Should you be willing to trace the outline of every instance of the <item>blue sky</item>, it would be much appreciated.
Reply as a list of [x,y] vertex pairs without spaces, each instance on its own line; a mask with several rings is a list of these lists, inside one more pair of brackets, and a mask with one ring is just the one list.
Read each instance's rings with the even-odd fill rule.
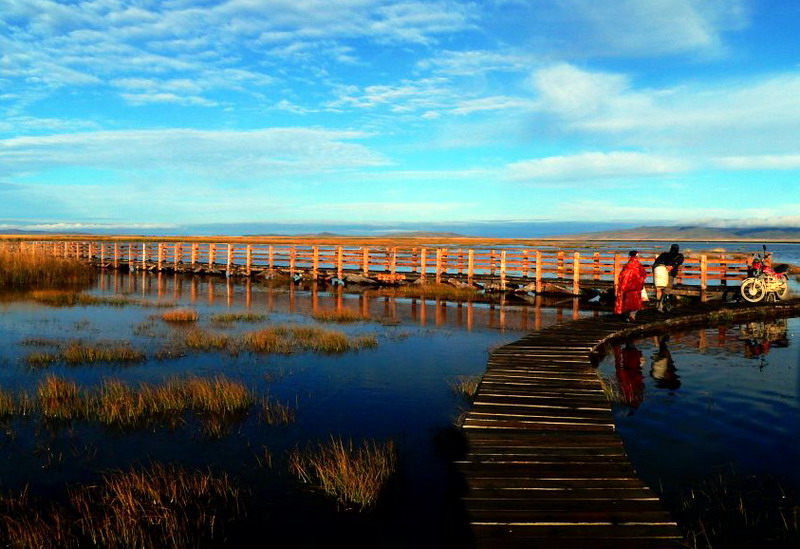
[[197,225],[265,223],[323,225],[401,223],[551,222],[800,226],[800,3],[795,0],[407,0],[0,0],[0,229],[175,231]]

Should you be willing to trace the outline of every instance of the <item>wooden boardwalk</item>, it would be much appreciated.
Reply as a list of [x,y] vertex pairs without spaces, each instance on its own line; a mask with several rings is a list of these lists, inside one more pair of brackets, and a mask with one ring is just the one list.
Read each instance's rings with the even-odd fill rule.
[[462,430],[468,446],[464,457],[455,462],[468,487],[463,502],[467,512],[474,547],[484,549],[545,549],[549,548],[612,549],[687,548],[674,519],[664,510],[656,494],[639,479],[614,428],[610,403],[604,394],[591,355],[612,339],[634,337],[709,323],[714,314],[723,314],[730,322],[800,315],[800,298],[771,303],[743,304],[702,303],[663,315],[651,308],[640,312],[636,323],[626,323],[609,314],[579,319],[540,330],[493,352]]
[[464,499],[477,548],[637,548],[684,547],[677,524],[662,507],[657,495],[639,479],[614,428],[610,403],[604,394],[589,356],[601,342],[631,325],[609,316],[576,320],[536,332],[493,352],[473,405],[463,425],[469,452],[456,464],[467,481],[468,492]]

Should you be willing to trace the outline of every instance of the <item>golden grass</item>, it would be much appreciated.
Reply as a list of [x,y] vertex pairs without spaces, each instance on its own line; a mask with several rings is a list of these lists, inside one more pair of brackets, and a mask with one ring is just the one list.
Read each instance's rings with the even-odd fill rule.
[[60,353],[60,358],[64,360],[67,364],[89,364],[105,362],[114,363],[126,363],[143,362],[146,358],[144,353],[131,347],[127,344],[104,343],[94,344],[87,344],[81,341],[69,341]]
[[259,416],[262,421],[268,425],[285,424],[293,423],[296,418],[296,410],[288,405],[283,404],[265,396],[260,403],[260,411]]
[[458,394],[464,396],[470,403],[474,398],[477,392],[478,387],[483,376],[476,375],[478,376],[459,376],[449,382],[451,389]]
[[377,346],[377,339],[372,335],[349,337],[342,332],[310,326],[278,326],[247,333],[243,337],[243,346],[250,351],[261,353],[287,354],[299,351],[308,351],[326,354],[334,354],[354,350],[373,347]]
[[0,288],[5,289],[49,288],[62,286],[89,284],[94,280],[95,273],[93,267],[74,259],[64,259],[36,253],[15,251],[0,247]]
[[374,506],[386,483],[396,470],[397,455],[393,440],[381,443],[366,440],[357,448],[351,440],[346,441],[332,436],[329,442],[309,447],[305,451],[295,450],[289,454],[289,469],[303,482],[317,486],[327,494],[336,498],[339,503],[349,508],[363,510]]
[[77,419],[86,416],[87,407],[85,397],[75,382],[54,376],[47,376],[38,385],[36,391],[36,407],[46,419],[67,420]]
[[439,298],[457,301],[461,301],[473,299],[478,296],[478,290],[473,288],[460,288],[447,284],[440,284],[432,283],[430,284],[411,284],[400,286],[396,288],[384,289],[380,291],[381,294],[390,295],[398,297],[417,298],[432,299]]
[[129,548],[159,547],[174,549],[218,546],[225,538],[225,525],[242,515],[241,491],[226,474],[215,475],[208,471],[187,469],[176,466],[155,463],[143,468],[112,472],[104,475],[100,483],[70,488],[67,505],[51,505],[47,508],[35,504],[24,489],[20,494],[0,497],[0,536],[5,547],[53,549],[74,549],[86,547]]
[[192,323],[198,321],[199,315],[194,309],[174,309],[172,310],[163,312],[160,316],[165,322],[174,323]]
[[210,322],[221,324],[228,324],[236,322],[254,323],[264,321],[267,315],[255,313],[219,313],[210,315],[208,318]]
[[359,312],[348,309],[341,309],[339,310],[319,311],[312,314],[312,317],[316,320],[322,322],[328,322],[345,323],[363,321],[369,318]]
[[7,418],[12,416],[17,413],[18,407],[12,394],[3,389],[0,389],[0,418]]
[[124,296],[96,296],[73,290],[57,289],[31,290],[28,295],[31,299],[44,304],[55,307],[88,306],[112,306],[116,307],[133,306],[157,308],[174,307],[175,303],[156,301],[135,299]]
[[221,350],[227,348],[232,340],[225,334],[217,333],[198,328],[193,328],[188,330],[180,335],[180,343],[193,350],[203,350],[207,351],[216,350]]

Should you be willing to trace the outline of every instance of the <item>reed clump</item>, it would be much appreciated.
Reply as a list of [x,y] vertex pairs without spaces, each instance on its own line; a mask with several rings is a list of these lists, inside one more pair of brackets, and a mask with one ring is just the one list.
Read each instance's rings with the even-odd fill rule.
[[390,440],[382,443],[367,440],[357,447],[352,440],[345,441],[340,438],[332,436],[328,442],[308,447],[305,451],[295,450],[289,454],[289,469],[303,482],[317,486],[325,493],[336,498],[338,502],[346,507],[362,511],[374,506],[387,482],[396,471],[397,455],[394,443]]
[[257,313],[251,313],[243,312],[241,313],[219,313],[210,315],[208,318],[209,322],[220,324],[229,324],[237,322],[250,323],[255,323],[263,321],[266,319],[266,315]]
[[226,537],[226,525],[243,516],[242,492],[227,475],[155,463],[143,468],[107,473],[99,483],[70,488],[66,504],[45,506],[32,502],[27,490],[0,498],[0,536],[3,546],[48,549],[68,549],[88,547],[128,548],[161,547],[175,549],[218,546]]
[[231,338],[225,334],[221,333],[213,332],[199,328],[191,328],[180,335],[180,342],[189,349],[206,351],[221,350],[228,348],[231,343]]
[[337,310],[319,311],[312,314],[312,317],[316,320],[322,322],[347,323],[363,321],[367,320],[369,318],[359,312],[348,309],[341,309]]
[[296,418],[296,410],[287,404],[283,404],[268,397],[261,399],[260,406],[260,411],[259,418],[266,424],[271,425],[286,424],[293,423]]
[[424,284],[409,284],[386,290],[382,290],[382,292],[399,297],[434,299],[438,298],[456,301],[468,301],[478,296],[478,289],[471,287],[457,287],[449,284],[437,283],[428,283]]
[[117,343],[110,343],[88,344],[81,341],[71,341],[61,350],[60,357],[68,364],[89,364],[106,362],[111,363],[130,363],[143,362],[146,358],[145,354],[127,344]]
[[375,347],[378,340],[372,335],[349,337],[342,332],[309,326],[276,326],[244,334],[243,339],[244,347],[254,352],[263,353],[288,354],[299,351],[308,351],[326,354],[342,353],[347,351]]
[[56,420],[71,420],[85,417],[87,410],[87,399],[74,381],[54,376],[47,376],[38,385],[36,391],[36,407],[44,418]]
[[193,323],[199,321],[199,315],[197,311],[192,309],[175,309],[163,312],[160,316],[163,321],[170,323]]
[[39,289],[89,284],[94,280],[95,273],[91,266],[77,260],[54,257],[44,254],[1,248],[0,253],[0,288],[8,290],[13,289],[26,289],[34,287]]
[[464,396],[470,403],[474,398],[477,392],[478,387],[482,378],[481,376],[459,376],[449,382],[451,389],[458,394]]

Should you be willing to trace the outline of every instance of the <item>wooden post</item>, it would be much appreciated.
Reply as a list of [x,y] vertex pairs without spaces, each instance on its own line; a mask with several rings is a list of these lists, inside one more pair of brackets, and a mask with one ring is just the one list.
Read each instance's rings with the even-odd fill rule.
[[235,248],[233,243],[227,243],[227,256],[226,275],[229,276],[232,274],[231,267],[232,269]]
[[252,272],[252,245],[248,244],[246,247],[246,257],[245,272],[247,276],[251,276]]
[[564,264],[564,251],[559,250],[557,254],[557,278],[561,279],[564,278],[564,273],[565,269]]
[[315,280],[318,278],[319,256],[319,251],[318,246],[312,246],[312,279]]
[[343,246],[337,246],[336,266],[337,270],[337,277],[339,280],[343,280]]
[[442,260],[442,249],[437,247],[436,252],[435,275],[435,282],[440,285],[441,282]]
[[194,269],[197,263],[198,252],[199,248],[199,244],[195,242],[196,243],[192,243],[191,247],[190,258],[192,269]]
[[64,241],[63,246],[63,256],[65,259],[68,258],[68,242],[66,241]]
[[593,276],[594,280],[599,280],[601,275],[600,272],[600,252],[595,252],[593,258]]
[[274,246],[270,245],[268,248],[268,267],[270,271],[273,270],[274,266]]
[[289,253],[289,268],[290,276],[294,276],[295,272],[296,254],[296,246],[290,246]]
[[474,249],[470,249],[468,252],[468,261],[467,276],[467,280],[468,284],[473,284],[474,270]]
[[100,263],[101,267],[105,267],[104,262],[105,264],[105,243],[101,241],[100,246]]
[[127,255],[129,267],[129,271],[135,271],[135,252],[132,243],[128,242],[127,245]]
[[397,268],[397,247],[391,248],[389,263],[389,270],[393,280],[394,283],[394,277],[396,276]]
[[216,249],[214,243],[209,243],[208,246],[208,266],[209,270],[213,269],[213,268],[215,261],[215,253]]
[[573,294],[578,296],[581,292],[580,287],[580,273],[581,269],[580,262],[580,253],[576,251],[573,256]]
[[163,265],[163,244],[164,243],[160,242],[157,245],[157,270],[161,272]]
[[363,259],[362,257],[362,272],[365,277],[369,276],[369,247],[366,246],[362,248]]
[[613,274],[614,287],[615,291],[618,283],[618,278],[621,268],[621,262],[619,254],[615,253],[614,255]]
[[535,260],[536,264],[535,269],[535,286],[537,294],[541,294],[543,290],[542,271],[542,254],[540,250],[535,250]]
[[706,292],[708,284],[707,259],[707,254],[701,254],[700,259],[700,275],[701,297],[701,301],[707,301],[707,297]]
[[183,253],[182,248],[182,243],[175,242],[173,250],[173,269],[176,273],[179,268],[179,264],[182,258]]
[[720,285],[727,286],[727,262],[723,253],[720,257],[719,275],[720,277]]
[[528,250],[522,250],[522,264],[521,268],[522,270],[521,274],[523,279],[528,278],[529,265],[529,261]]
[[500,257],[500,282],[501,290],[506,290],[506,250],[502,250]]
[[142,242],[142,259],[141,261],[143,271],[144,270],[146,269],[147,253],[146,242]]
[[426,253],[427,252],[426,248],[421,248],[420,253],[420,280],[425,281],[426,279],[426,269],[427,271],[426,258],[427,260]]
[[113,252],[114,256],[113,257],[113,263],[114,269],[118,269],[119,265],[119,254],[118,243],[114,241]]

